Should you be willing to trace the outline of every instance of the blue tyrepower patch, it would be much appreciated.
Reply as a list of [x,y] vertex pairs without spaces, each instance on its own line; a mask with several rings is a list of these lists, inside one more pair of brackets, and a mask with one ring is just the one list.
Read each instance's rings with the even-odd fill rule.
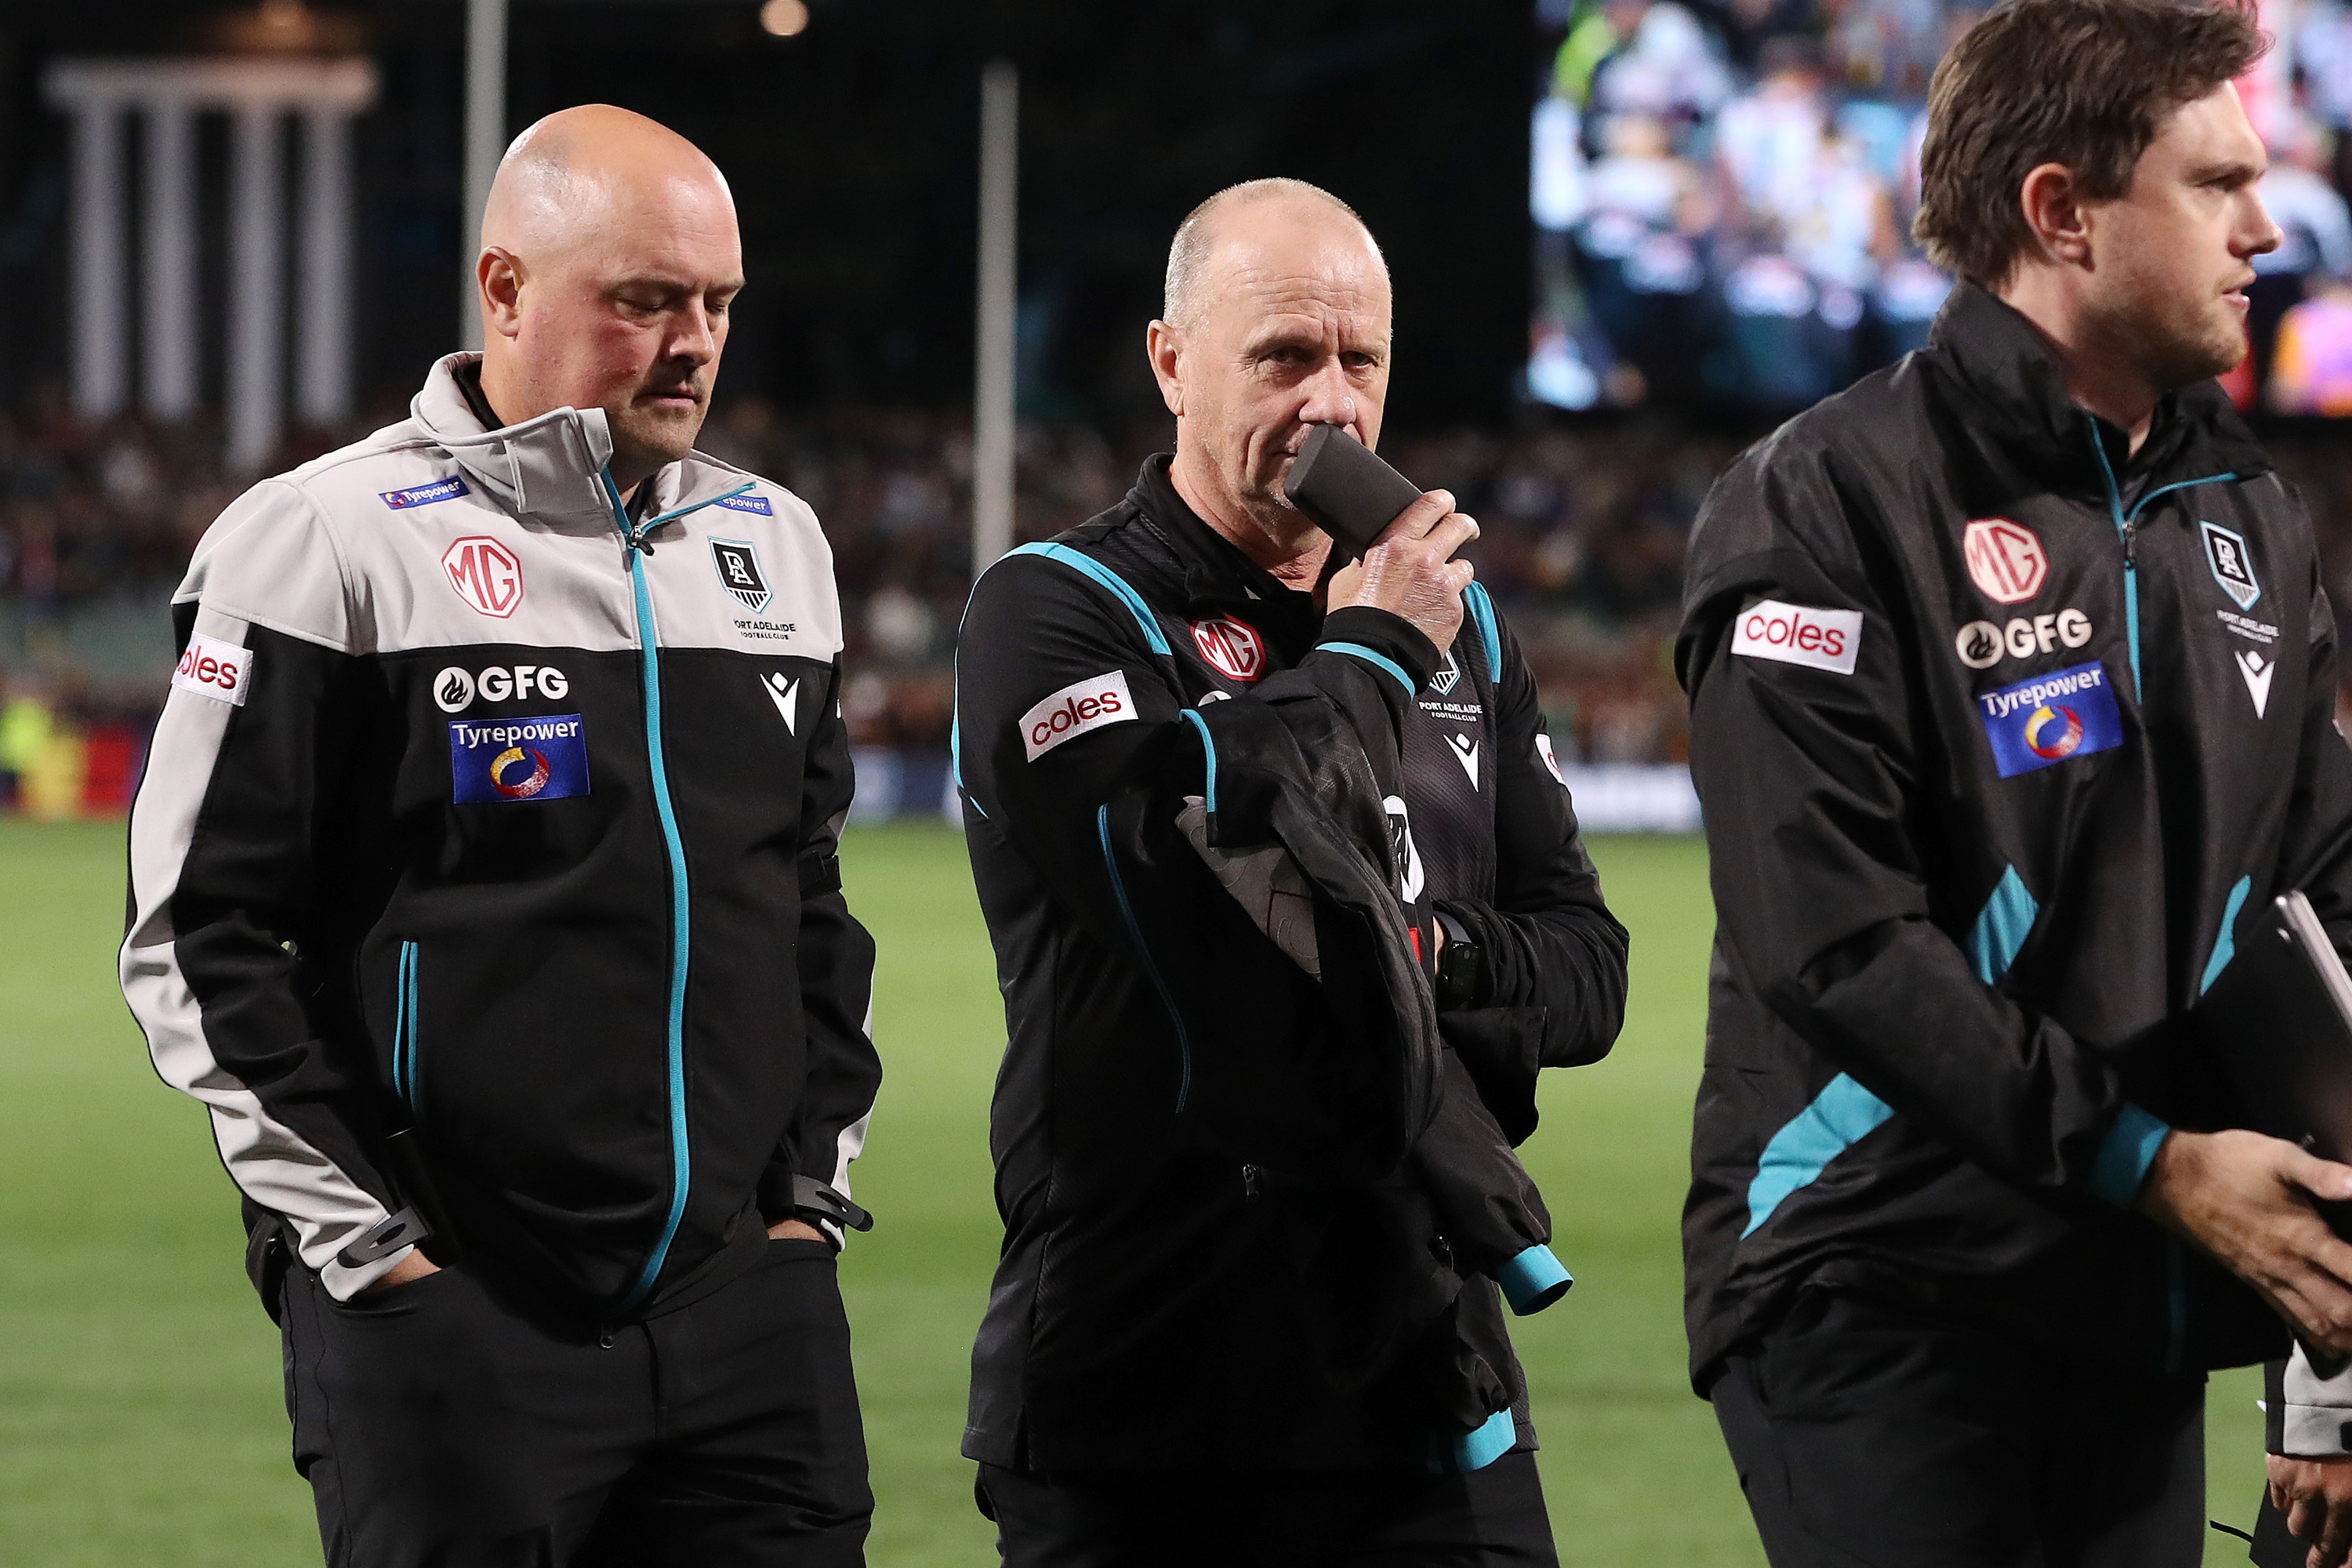
[[2121,745],[2124,736],[2118,706],[2103,664],[2095,661],[2068,668],[1975,695],[2000,777],[2011,777]]
[[763,497],[747,494],[724,496],[719,499],[716,503],[720,508],[764,516],[773,516],[772,503]]
[[449,723],[454,801],[460,805],[563,799],[590,794],[590,774],[582,718],[574,714]]
[[408,489],[380,492],[380,498],[389,509],[403,510],[462,497],[471,493],[461,477],[454,476],[429,485]]

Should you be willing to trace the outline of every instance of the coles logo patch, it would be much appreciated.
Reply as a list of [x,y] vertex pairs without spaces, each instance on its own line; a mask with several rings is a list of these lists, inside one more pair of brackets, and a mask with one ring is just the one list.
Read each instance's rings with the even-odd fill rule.
[[1800,606],[1765,599],[1741,611],[1736,622],[1731,652],[1743,656],[1791,663],[1851,676],[1856,670],[1863,612]]
[[510,617],[523,597],[523,578],[519,560],[506,544],[488,537],[470,536],[450,543],[441,558],[445,573],[454,590],[480,614],[497,618]]
[[459,804],[493,804],[509,801],[552,800],[589,795],[590,782],[583,721],[578,714],[449,723],[454,800]]
[[2000,774],[2006,779],[2074,757],[2117,747],[2125,738],[2116,700],[2102,663],[2093,661],[1979,693],[1975,696]]
[[2031,599],[2042,590],[2048,574],[2048,557],[2032,530],[2006,519],[1993,518],[1969,521],[1963,540],[1964,556],[1972,582],[1990,597],[2001,604],[2017,604]]
[[245,706],[250,679],[253,654],[243,647],[199,634],[192,637],[174,670],[171,685],[235,706]]
[[1066,687],[1042,700],[1018,721],[1026,759],[1031,762],[1080,734],[1112,724],[1135,721],[1137,715],[1124,671],[1114,670]]
[[1230,679],[1254,683],[1265,670],[1265,648],[1260,634],[1248,625],[1232,617],[1218,617],[1192,624],[1192,637],[1202,658]]

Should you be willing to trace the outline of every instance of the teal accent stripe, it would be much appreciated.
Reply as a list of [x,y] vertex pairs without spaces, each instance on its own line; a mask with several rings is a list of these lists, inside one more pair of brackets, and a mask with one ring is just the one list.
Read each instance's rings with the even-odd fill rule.
[[1129,934],[1143,967],[1171,1018],[1179,1043],[1181,1064],[1180,1087],[1174,1110],[1180,1115],[1188,1102],[1192,1067],[1189,1037],[1172,993],[1163,978],[1146,944],[1116,863],[1108,826],[1108,803],[1097,810],[1098,837],[1108,879]]
[[641,539],[654,529],[665,523],[746,493],[756,488],[756,483],[748,481],[731,491],[677,508],[647,520],[635,530],[635,536]]
[[667,856],[671,887],[671,972],[667,1037],[667,1089],[672,1165],[670,1207],[658,1239],[634,1285],[619,1302],[617,1310],[631,1311],[651,1295],[681,1222],[690,1189],[691,1171],[684,1067],[683,1016],[690,952],[688,872],[667,778],[663,734],[657,626],[641,555],[632,537],[625,505],[608,469],[600,472],[619,530],[629,543],[628,559],[640,652],[649,768],[655,803]]
[[1893,1110],[1848,1074],[1841,1074],[1831,1081],[1802,1111],[1777,1131],[1763,1151],[1748,1191],[1749,1220],[1741,1237],[1754,1234],[1786,1198],[1819,1178],[1828,1163],[1890,1119]]
[[1433,1472],[1465,1474],[1482,1469],[1512,1449],[1517,1440],[1516,1423],[1508,1408],[1490,1415],[1475,1431],[1452,1439],[1442,1456],[1433,1458],[1429,1465]]
[[417,1102],[414,1091],[416,1021],[415,994],[417,942],[404,940],[399,950],[396,985],[396,1012],[393,1055],[394,1088],[395,1095],[409,1104],[413,1115]]
[[1415,694],[1416,688],[1412,679],[1402,668],[1388,658],[1369,647],[1350,642],[1327,642],[1317,645],[1319,650],[1346,654],[1367,661],[1391,675],[1403,689],[1408,700]]
[[1168,656],[1172,650],[1149,605],[1139,593],[1111,569],[1072,547],[1056,543],[1045,542],[1022,545],[1007,552],[1005,559],[1027,555],[1041,556],[1067,565],[1096,581],[1121,600],[1138,621],[1153,652]]
[[2125,584],[2127,622],[2128,656],[2132,672],[2135,698],[2142,698],[2139,622],[2136,569],[2130,555],[2129,519],[2123,509],[2119,489],[2095,419],[2090,428],[2095,455],[2097,458],[2110,506],[2111,517],[2119,539],[2126,545]]
[[2088,1183],[2093,1193],[2118,1207],[2128,1207],[2134,1202],[2158,1150],[2171,1129],[2167,1124],[2136,1104],[2126,1101],[2101,1147]]
[[1490,597],[1483,584],[1474,581],[1465,591],[1465,602],[1478,630],[1490,683],[1499,685],[1501,679],[1501,651],[1499,632]]
[[2004,977],[2028,937],[2038,914],[2038,907],[2013,865],[2010,866],[1980,912],[1969,937],[1969,951],[1977,976],[1987,985],[1995,985]]
[[1199,732],[1203,749],[1205,761],[1205,805],[1208,812],[1214,814],[1217,809],[1217,753],[1213,737],[1202,715],[1195,710],[1188,709],[1181,711],[1180,717]]
[[2234,957],[2234,928],[2251,890],[2251,875],[2242,877],[2231,890],[2212,951],[2200,982],[2200,995],[2210,988]]
[[1525,1249],[1496,1268],[1494,1277],[1515,1314],[1525,1316],[1542,1310],[1559,1300],[1574,1283],[1572,1276],[1547,1246],[1538,1244]]
[[2200,479],[2180,481],[2160,487],[2146,494],[2130,510],[2128,516],[2135,519],[2152,502],[2162,496],[2178,490],[2215,483],[2236,482],[2239,478],[2233,471]]

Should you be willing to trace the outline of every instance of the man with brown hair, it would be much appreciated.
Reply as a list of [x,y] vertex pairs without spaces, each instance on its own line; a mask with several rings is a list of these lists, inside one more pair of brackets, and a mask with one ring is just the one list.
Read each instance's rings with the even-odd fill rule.
[[2301,888],[2342,942],[2352,943],[2352,756],[2333,727],[2336,640],[2308,521],[2211,379],[2243,357],[2250,262],[2280,238],[2253,192],[2265,157],[2231,87],[2265,45],[2246,10],[2152,0],[2008,0],[1955,47],[1933,85],[1917,235],[1961,279],[1925,350],[1801,416],[1745,455],[1717,485],[1693,536],[1678,668],[1693,706],[1693,771],[1706,807],[1719,930],[1685,1237],[1695,1385],[1713,1401],[1774,1565],[2191,1565],[2201,1553],[2203,1370],[2284,1354],[2281,1319],[2315,1347],[2352,1350],[2352,1252],[2315,1215],[2312,1200],[2352,1198],[2352,1170],[2229,1124],[2216,1061],[2188,1014],[2274,895]]

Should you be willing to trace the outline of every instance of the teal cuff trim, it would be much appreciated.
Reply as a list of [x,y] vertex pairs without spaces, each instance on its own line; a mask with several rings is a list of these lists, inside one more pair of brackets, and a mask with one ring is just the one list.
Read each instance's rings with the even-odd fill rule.
[[2159,1147],[2171,1130],[2169,1126],[2138,1106],[2128,1101],[2124,1104],[2112,1129],[2103,1142],[2088,1184],[2093,1193],[2118,1207],[2128,1207],[2134,1202]]
[[1484,585],[1474,581],[1465,591],[1465,602],[1478,632],[1486,660],[1487,676],[1490,682],[1499,686],[1501,679],[1501,654],[1499,632],[1490,596]]
[[1318,645],[1318,649],[1346,654],[1367,661],[1391,676],[1403,689],[1408,700],[1415,695],[1416,688],[1412,679],[1402,668],[1388,658],[1367,647],[1349,642],[1329,642]]
[[1516,1424],[1509,1408],[1493,1414],[1480,1427],[1469,1434],[1454,1438],[1442,1453],[1432,1458],[1429,1468],[1435,1473],[1466,1473],[1481,1469],[1511,1450],[1517,1442]]
[[1494,1276],[1515,1314],[1524,1316],[1538,1311],[1559,1300],[1573,1284],[1573,1278],[1549,1247],[1541,1244],[1528,1247],[1499,1267]]

